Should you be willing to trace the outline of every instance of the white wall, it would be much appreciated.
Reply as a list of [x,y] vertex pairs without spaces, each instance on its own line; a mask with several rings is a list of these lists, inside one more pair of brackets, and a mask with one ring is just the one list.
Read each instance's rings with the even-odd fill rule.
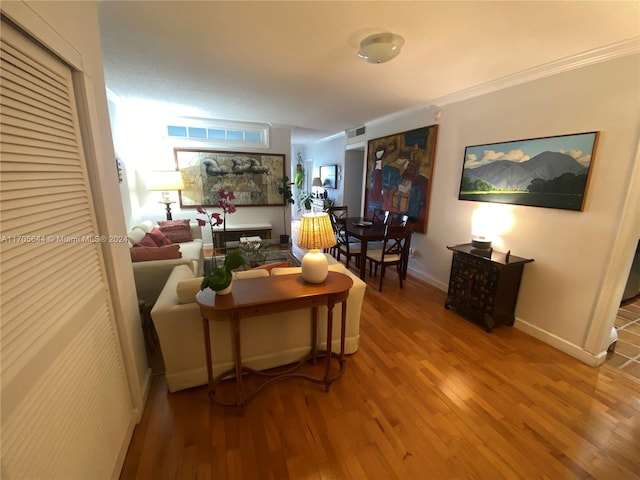
[[[625,202],[638,202],[634,198],[626,199],[632,186],[640,128],[638,104],[640,98],[639,55],[631,55],[530,82],[441,107],[442,115],[439,126],[427,235],[414,234],[412,240],[415,256],[410,262],[411,272],[446,291],[448,284],[451,256],[445,245],[470,242],[472,212],[479,208],[493,207],[495,215],[504,215],[512,227],[494,242],[495,248],[536,260],[525,267],[516,314],[516,326],[593,365],[603,360],[604,332],[611,329],[640,231],[637,214],[625,212]],[[499,205],[457,200],[465,146],[538,137],[594,131],[601,131],[584,210],[580,212],[531,207]],[[367,125],[367,139],[434,124],[433,110],[424,109],[386,123]]]
[[[307,145],[305,151],[307,158],[313,158],[313,171],[311,177],[319,176],[319,167],[325,165],[337,165],[339,168],[339,177],[342,177],[344,171],[345,151],[345,137],[341,135],[322,141]],[[343,193],[345,188],[351,188],[347,185],[345,185],[344,178],[340,178],[336,189],[327,189],[328,197],[335,201],[336,205],[343,205]]]

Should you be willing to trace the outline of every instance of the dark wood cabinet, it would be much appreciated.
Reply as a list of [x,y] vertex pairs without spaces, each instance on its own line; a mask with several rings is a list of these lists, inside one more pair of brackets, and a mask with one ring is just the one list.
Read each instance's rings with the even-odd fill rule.
[[448,293],[445,303],[445,309],[453,308],[467,318],[481,323],[489,333],[495,325],[502,324],[513,325],[515,317],[514,313],[522,275],[525,264],[534,260],[519,257],[491,249],[483,250],[473,248],[471,244],[462,244],[447,247],[453,254]]

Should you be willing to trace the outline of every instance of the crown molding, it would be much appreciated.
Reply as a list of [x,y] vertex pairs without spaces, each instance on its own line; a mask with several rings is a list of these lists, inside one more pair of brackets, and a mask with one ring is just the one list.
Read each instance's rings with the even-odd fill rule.
[[429,103],[441,106],[457,102],[536,80],[580,68],[634,54],[640,53],[640,36],[636,36],[629,39],[592,50],[527,69],[448,95],[433,100]]
[[527,69],[462,90],[454,93],[430,100],[427,104],[421,104],[363,123],[368,127],[383,124],[424,110],[425,114],[437,111],[439,107],[491,93],[511,87],[576,69],[630,55],[640,53],[640,36],[635,36],[619,42]]

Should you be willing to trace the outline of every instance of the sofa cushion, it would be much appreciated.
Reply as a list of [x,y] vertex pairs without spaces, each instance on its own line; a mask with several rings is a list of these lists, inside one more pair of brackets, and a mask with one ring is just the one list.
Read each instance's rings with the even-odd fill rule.
[[155,247],[147,247],[143,246],[130,248],[130,253],[132,262],[138,262],[155,260],[174,259],[181,258],[182,254],[179,249],[179,245],[165,245],[167,246]]
[[193,240],[189,219],[181,219],[179,220],[170,220],[158,221],[159,229],[171,242],[175,243],[188,242]]
[[141,241],[145,237],[146,233],[142,228],[138,227],[134,227],[127,235],[128,235],[129,242],[129,246],[132,247]]
[[153,240],[156,244],[158,246],[171,245],[173,242],[166,236],[158,228],[154,227],[148,234]]
[[[302,269],[301,267],[291,267],[287,268],[273,268],[271,271],[271,276],[292,274],[301,273]],[[345,273],[346,269],[344,264],[340,263],[332,264],[328,265],[328,270],[334,272]]]
[[153,228],[154,228],[154,224],[150,220],[146,220],[137,225],[137,227],[142,229],[145,233],[150,233]]
[[269,271],[262,269],[260,269],[233,272],[233,279],[244,279],[251,278],[266,277],[270,276]]
[[197,277],[186,280],[183,280],[177,283],[176,288],[176,292],[179,304],[186,304],[195,302],[195,295],[199,292],[203,277]]
[[[185,304],[194,303],[196,294],[199,292],[203,277],[197,277],[179,281],[176,286],[176,293],[179,304]],[[238,280],[247,278],[268,277],[269,275],[268,271],[264,270],[249,270],[247,271],[233,272],[233,278]]]
[[140,242],[136,243],[133,247],[156,247],[161,246],[156,243],[156,242],[154,238],[148,233],[147,233]]

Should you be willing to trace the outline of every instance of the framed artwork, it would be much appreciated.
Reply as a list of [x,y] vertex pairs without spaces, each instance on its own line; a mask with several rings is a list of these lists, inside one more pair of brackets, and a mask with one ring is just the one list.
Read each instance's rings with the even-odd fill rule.
[[337,165],[325,165],[319,167],[319,172],[323,188],[328,188],[333,189],[337,188],[337,182],[336,184],[337,174]]
[[430,194],[436,150],[437,124],[372,140],[367,145],[367,184],[365,194],[365,217],[371,219],[376,208],[398,213],[407,214],[414,225],[414,232],[426,233]]
[[217,191],[222,188],[232,190],[236,198],[234,202],[236,206],[283,206],[283,195],[278,193],[278,181],[285,176],[285,155],[281,154],[217,151],[198,149],[185,149],[175,148],[174,153],[176,165],[183,179],[184,189],[179,192],[180,207],[217,206]]
[[595,154],[599,132],[591,132],[529,139],[466,147],[459,193],[459,200],[468,200],[583,211],[584,204],[591,168]]

